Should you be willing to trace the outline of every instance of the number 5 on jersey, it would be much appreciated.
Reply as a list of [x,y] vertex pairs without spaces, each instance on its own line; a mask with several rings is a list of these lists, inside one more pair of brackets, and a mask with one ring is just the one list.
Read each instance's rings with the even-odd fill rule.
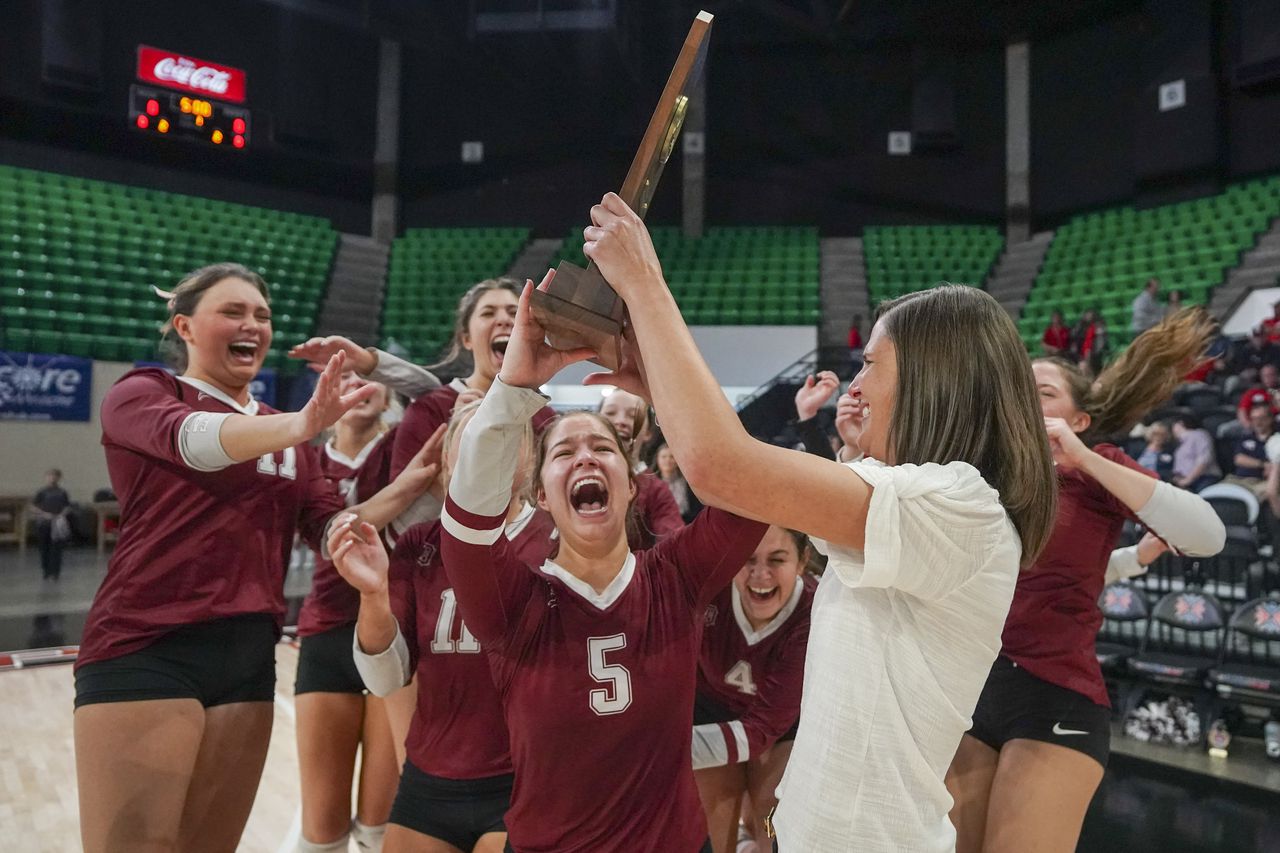
[[620,664],[608,664],[606,657],[607,652],[624,649],[627,643],[624,633],[603,637],[588,637],[589,671],[594,682],[608,685],[604,688],[591,690],[589,695],[590,705],[594,713],[603,716],[622,713],[628,708],[632,700],[630,672],[626,667]]

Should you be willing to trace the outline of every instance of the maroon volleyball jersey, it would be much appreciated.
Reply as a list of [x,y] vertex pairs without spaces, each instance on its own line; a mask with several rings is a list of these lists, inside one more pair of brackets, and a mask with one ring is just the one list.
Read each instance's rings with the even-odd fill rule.
[[[1002,653],[1037,678],[1080,693],[1099,705],[1109,706],[1104,680],[1095,653],[1095,640],[1103,618],[1097,602],[1104,584],[1106,566],[1126,520],[1137,520],[1132,510],[1083,471],[1058,469],[1058,509],[1051,537],[1032,568],[1020,572],[1002,637]],[[1113,445],[1101,444],[1092,449],[1104,458],[1149,476],[1155,476]]]
[[501,537],[492,545],[479,544],[502,523],[502,517],[484,517],[462,510],[450,495],[446,501],[442,541],[445,565],[466,622],[487,650],[507,721],[516,779],[506,823],[516,853],[616,853],[657,850],[687,853],[700,850],[708,834],[691,767],[692,710],[704,610],[715,594],[728,583],[762,539],[766,526],[712,508],[649,550],[629,553],[618,576],[600,594],[549,560],[536,569],[523,564]]
[[133,653],[180,626],[243,614],[266,613],[284,619],[283,580],[296,530],[317,549],[329,518],[344,506],[333,483],[324,476],[315,448],[303,444],[208,473],[190,468],[179,449],[183,421],[195,412],[271,414],[276,411],[255,401],[243,408],[211,385],[175,377],[158,367],[127,372],[108,392],[101,407],[102,437],[111,483],[120,503],[121,523],[118,542],[88,616],[76,666]]
[[[367,500],[388,484],[391,452],[395,432],[394,428],[378,435],[354,458],[348,457],[334,449],[330,442],[318,449],[321,468],[326,477],[335,482],[346,506],[351,507]],[[309,636],[355,622],[359,608],[359,594],[341,577],[333,563],[317,554],[311,592],[305,598],[299,614],[297,629],[300,637]]]
[[[460,379],[456,379],[419,397],[406,407],[402,420],[398,427],[392,451],[390,474],[392,478],[399,475],[441,424],[447,424],[450,420],[458,397],[468,386]],[[536,433],[557,414],[549,407],[545,407],[533,416],[532,422]]]
[[[509,739],[501,703],[482,645],[463,620],[441,559],[439,521],[411,526],[397,542],[391,559],[389,579],[391,604],[409,650],[411,666],[417,677],[417,704],[406,742],[407,757],[417,768],[433,776],[455,779],[474,779],[512,773]],[[507,546],[516,559],[540,566],[552,549],[554,527],[547,513],[530,508],[506,527]]]
[[635,475],[636,493],[632,507],[637,523],[629,532],[628,539],[629,547],[634,550],[643,550],[651,547],[664,537],[685,525],[669,486],[659,476],[643,470]]
[[727,747],[729,764],[745,761],[766,750],[798,721],[812,602],[817,583],[814,577],[805,574],[794,585],[792,595],[772,621],[758,630],[753,629],[744,612],[736,585],[731,584],[707,606],[698,673],[698,693],[723,706],[734,717],[718,724]]

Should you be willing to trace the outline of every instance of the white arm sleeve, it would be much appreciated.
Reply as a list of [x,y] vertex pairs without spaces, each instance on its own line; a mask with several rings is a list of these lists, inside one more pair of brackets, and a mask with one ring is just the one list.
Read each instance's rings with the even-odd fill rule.
[[388,525],[388,532],[392,542],[415,524],[431,522],[439,519],[443,508],[441,501],[429,492],[424,492]]
[[1104,584],[1109,584],[1144,574],[1149,568],[1140,564],[1137,557],[1138,545],[1133,545],[1127,547],[1115,549],[1111,554],[1105,572]]
[[414,399],[441,386],[440,380],[428,370],[384,351],[371,347],[370,352],[375,356],[376,364],[374,368],[365,378],[385,385],[395,391]]
[[1220,552],[1225,544],[1226,532],[1222,521],[1209,503],[1194,493],[1176,487],[1168,483],[1160,482],[1148,502],[1136,514],[1143,523],[1177,551],[1192,556],[1211,556]]
[[[535,390],[506,385],[499,376],[483,398],[475,414],[463,430],[456,463],[448,487],[448,499],[460,509],[478,516],[501,519],[512,500],[512,485],[516,475],[525,425],[546,403],[546,398]],[[492,529],[476,530],[466,522],[452,516],[447,505],[441,516],[441,525],[454,537],[474,545],[492,545],[502,534],[504,525],[499,521]]]
[[356,667],[366,687],[374,694],[383,698],[409,683],[411,677],[410,666],[410,657],[407,644],[397,624],[396,635],[390,646],[381,653],[373,655],[367,654],[360,648],[358,636],[353,635],[353,656]]
[[744,762],[750,758],[748,741],[744,727],[740,720],[733,720],[726,723],[711,723],[693,726],[692,737],[692,767],[696,770]]
[[208,472],[221,470],[236,462],[226,452],[221,443],[219,435],[222,423],[233,414],[229,412],[221,413],[199,411],[190,413],[183,421],[179,431],[179,452],[186,465],[193,470]]

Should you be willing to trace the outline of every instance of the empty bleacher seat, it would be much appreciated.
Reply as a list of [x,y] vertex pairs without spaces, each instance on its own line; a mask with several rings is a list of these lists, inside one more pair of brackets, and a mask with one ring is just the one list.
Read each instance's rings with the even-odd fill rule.
[[275,339],[266,364],[281,367],[288,347],[311,334],[337,241],[337,231],[323,218],[0,165],[0,308],[6,316],[0,348],[71,354],[114,360],[153,360],[165,312],[163,303],[150,292],[150,284],[169,290],[189,271],[214,262],[237,261],[261,273],[271,288]]
[[866,227],[863,236],[863,248],[866,265],[869,298],[872,304],[933,286],[943,281],[982,287],[1003,246],[1003,239],[997,227],[972,225],[935,225],[927,226]]
[[[819,319],[819,242],[817,228],[791,227],[710,227],[701,238],[686,238],[678,227],[654,226],[650,233],[671,290],[687,323],[694,325],[815,325]],[[581,229],[574,229],[566,239],[557,258],[583,265]]]

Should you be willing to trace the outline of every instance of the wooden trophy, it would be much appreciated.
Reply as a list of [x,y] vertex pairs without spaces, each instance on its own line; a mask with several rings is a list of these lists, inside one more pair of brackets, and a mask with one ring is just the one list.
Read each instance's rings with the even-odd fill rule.
[[[620,367],[622,330],[625,319],[625,304],[592,262],[585,269],[562,261],[546,291],[534,290],[531,301],[532,315],[546,331],[548,342],[557,349],[570,349],[582,346],[591,347],[599,355],[593,360],[607,369],[616,370]],[[688,89],[700,76],[706,56],[707,36],[714,16],[702,10],[695,18],[619,193],[624,202],[643,219],[647,212],[663,168],[672,154],[688,108]]]

